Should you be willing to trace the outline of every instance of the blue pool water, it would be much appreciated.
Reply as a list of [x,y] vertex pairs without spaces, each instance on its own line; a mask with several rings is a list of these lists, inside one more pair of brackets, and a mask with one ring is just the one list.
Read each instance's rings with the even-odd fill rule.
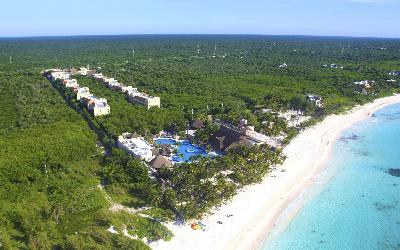
[[175,139],[167,138],[158,138],[160,139],[156,139],[155,143],[159,145],[176,145],[176,141]]
[[316,185],[307,191],[309,198],[304,200],[304,206],[288,224],[283,217],[276,228],[264,243],[263,250],[279,249],[400,249],[400,178],[389,174],[388,170],[392,168],[396,169],[400,168],[400,105],[392,105],[377,112],[375,117],[371,117],[353,126],[342,134],[342,139],[336,142],[334,151],[328,164],[325,173],[321,175],[321,183]]
[[[181,141],[178,145],[178,150],[177,154],[172,157],[172,160],[176,162],[190,162],[192,157],[200,155],[201,156],[208,156],[208,154],[205,149],[202,148],[194,145],[189,141],[184,140],[186,141]],[[155,141],[156,144],[161,145],[177,145],[177,144],[176,140],[169,138],[160,138]]]

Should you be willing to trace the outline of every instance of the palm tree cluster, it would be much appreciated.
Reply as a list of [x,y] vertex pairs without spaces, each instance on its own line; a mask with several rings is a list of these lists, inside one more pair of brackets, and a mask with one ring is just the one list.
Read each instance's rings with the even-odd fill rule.
[[191,163],[185,163],[169,169],[163,169],[160,173],[160,177],[166,181],[170,193],[167,197],[174,197],[166,201],[170,206],[175,207],[184,215],[186,219],[201,217],[212,208],[231,199],[237,192],[237,190],[246,185],[260,182],[270,169],[274,166],[283,163],[284,157],[280,150],[274,150],[267,145],[257,146],[250,148],[240,145],[236,147],[230,149],[224,157],[219,157],[211,159],[200,158]]

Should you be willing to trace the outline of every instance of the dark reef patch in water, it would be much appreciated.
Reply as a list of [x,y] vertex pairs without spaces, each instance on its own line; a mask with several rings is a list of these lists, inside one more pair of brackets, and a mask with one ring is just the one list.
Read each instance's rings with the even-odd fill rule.
[[400,243],[397,243],[391,244],[389,239],[385,239],[385,242],[379,242],[377,243],[378,247],[377,249],[391,249],[395,250],[400,249]]
[[399,120],[400,118],[399,114],[400,114],[400,113],[394,113],[396,114],[380,114],[379,116],[383,118],[384,118],[384,122],[386,119],[386,121]]
[[400,117],[389,117],[391,118],[387,118],[385,119],[391,121],[395,120],[399,120],[400,118]]
[[391,204],[386,204],[379,202],[374,202],[373,204],[376,208],[376,210],[381,211],[386,211],[390,210],[397,209],[399,204],[399,201],[396,201]]
[[358,155],[364,156],[368,156],[372,153],[369,152],[363,151],[356,151],[355,154]]
[[[363,148],[356,147],[352,147],[350,148],[349,149],[350,152],[351,150],[352,154],[359,156],[371,156],[373,152],[367,151]],[[374,167],[376,167],[375,165]]]
[[400,169],[394,169],[392,168],[388,170],[387,173],[391,175],[396,177],[400,177]]
[[351,135],[346,137],[346,136],[341,137],[340,140],[344,142],[348,142],[350,140],[357,140],[361,138],[362,138],[362,137],[355,134],[353,134]]

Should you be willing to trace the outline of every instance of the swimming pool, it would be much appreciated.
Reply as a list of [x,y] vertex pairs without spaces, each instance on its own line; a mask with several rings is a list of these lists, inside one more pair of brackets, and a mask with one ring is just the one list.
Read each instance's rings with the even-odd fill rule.
[[172,161],[177,162],[191,162],[191,157],[197,156],[199,155],[204,156],[208,156],[208,154],[204,148],[197,146],[193,145],[190,141],[185,140],[183,141],[179,141],[178,146],[176,140],[171,138],[160,138],[156,139],[155,143],[159,145],[177,145],[178,153],[172,156]]

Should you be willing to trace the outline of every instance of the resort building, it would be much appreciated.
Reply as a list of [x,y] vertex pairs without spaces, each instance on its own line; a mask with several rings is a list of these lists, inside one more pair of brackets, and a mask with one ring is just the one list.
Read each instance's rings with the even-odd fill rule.
[[122,91],[122,89],[124,85],[115,80],[111,82],[110,82],[107,84],[109,88],[117,91]]
[[78,73],[78,69],[74,68],[70,68],[66,70],[68,71],[66,72],[70,73],[71,76],[77,75]]
[[113,78],[111,78],[104,76],[100,81],[104,83],[108,83],[116,80]]
[[123,86],[121,90],[123,93],[126,93],[134,91],[134,88],[131,86]]
[[244,128],[245,136],[250,140],[260,144],[270,143],[271,142],[270,137],[267,136],[263,134],[259,133],[254,130],[254,126],[248,126]]
[[103,80],[104,79],[104,75],[103,77],[102,73],[93,73],[95,74],[91,74],[90,76],[97,80]]
[[368,95],[368,92],[375,83],[374,81],[368,80],[363,80],[365,81],[355,82],[354,83],[356,86],[356,91],[364,95]]
[[74,75],[87,75],[87,74],[89,70],[89,69],[83,67],[78,69],[76,68],[70,68],[66,70],[69,73],[73,76]]
[[[43,74],[45,76],[50,80],[63,80],[58,82],[65,88],[70,88],[76,95],[76,99],[85,105],[86,105],[89,112],[96,116],[108,115],[110,112],[110,107],[108,104],[106,99],[102,98],[97,98],[91,94],[88,87],[80,87],[76,79],[70,79],[71,74],[85,74],[89,72],[87,68],[82,68],[81,67],[79,71],[74,68],[64,70],[58,69],[49,69],[44,71]],[[93,73],[97,77],[102,77],[102,75]]]
[[309,94],[307,95],[306,96],[306,100],[307,100],[313,103],[316,107],[321,108],[323,107],[323,104],[322,97],[320,96]]
[[53,68],[55,69],[48,69],[43,71],[43,76],[47,77],[51,76],[52,73],[57,72],[61,72],[64,70],[57,68]]
[[78,89],[77,87],[76,94],[76,98],[79,102],[80,100],[81,102],[82,98],[88,98],[92,95],[91,94],[88,87],[79,87]]
[[210,139],[210,143],[213,148],[217,151],[225,151],[230,149],[238,145],[244,145],[248,147],[251,147],[256,144],[256,142],[249,140],[243,131],[240,131],[229,126],[225,124],[221,124],[220,129],[213,134]]
[[55,71],[50,74],[53,81],[58,80],[65,80],[70,79],[70,73],[62,71]]
[[151,145],[141,137],[135,136],[133,134],[129,133],[125,133],[118,137],[118,147],[119,147],[125,150],[130,154],[139,159],[144,160],[147,162],[151,160],[153,157],[153,149]]
[[215,122],[220,125],[220,129],[211,136],[210,141],[211,146],[217,151],[225,151],[238,145],[243,145],[249,147],[256,145],[267,144],[275,148],[281,146],[282,142],[281,138],[275,137],[270,137],[256,131],[254,126],[249,126],[247,119],[241,119],[239,122],[238,127],[228,123]]
[[120,83],[115,79],[113,78],[103,77],[100,81],[106,84],[108,88],[113,89],[118,91],[122,91],[122,89],[125,85],[121,83]]
[[302,110],[288,110],[284,112],[279,112],[279,117],[285,119],[288,125],[288,127],[297,127],[303,123],[311,119],[311,116],[305,116]]
[[136,88],[133,88],[133,91],[131,91],[127,92],[128,98],[130,102],[142,105],[146,107],[148,109],[152,107],[160,107],[160,97],[156,97],[150,96],[144,93],[140,92],[138,92]]
[[91,99],[87,104],[88,111],[92,113],[94,117],[98,116],[107,115],[110,113],[110,107],[108,104],[106,99],[102,98],[98,99]]
[[85,96],[81,97],[80,102],[87,105],[90,101],[97,99],[94,95],[90,94],[87,96]]
[[248,125],[248,121],[245,119],[241,119],[238,126],[238,131],[248,139],[253,145],[256,144],[266,144],[274,146],[278,146],[277,140],[274,139],[261,133],[255,131],[255,127],[254,126],[250,126]]
[[86,76],[89,70],[89,69],[83,67],[78,70],[80,71],[77,71],[77,74],[81,75]]
[[353,83],[356,85],[358,85],[363,87],[367,89],[371,88],[375,83],[374,81],[368,80],[363,80],[365,81],[355,82]]
[[79,84],[78,84],[76,79],[70,79],[72,80],[67,79],[69,80],[65,80],[64,79],[63,84],[66,88],[78,88],[79,86]]
[[160,107],[160,97],[154,97],[144,93],[138,91],[137,88],[133,88],[132,86],[127,86],[123,84],[118,82],[116,79],[107,77],[102,75],[103,74],[99,73],[97,74],[92,74],[91,76],[95,79],[107,85],[108,88],[125,93],[127,97],[130,102],[145,106],[148,109],[152,107]]

